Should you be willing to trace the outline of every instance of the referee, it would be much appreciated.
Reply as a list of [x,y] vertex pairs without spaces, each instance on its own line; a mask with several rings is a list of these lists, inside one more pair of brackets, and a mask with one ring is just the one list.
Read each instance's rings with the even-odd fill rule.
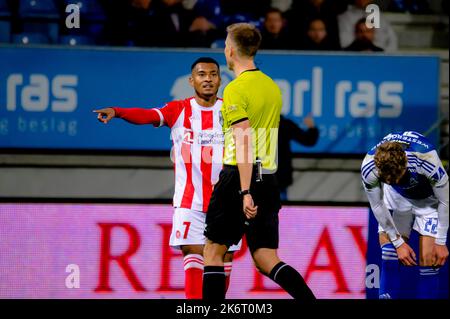
[[261,42],[261,34],[252,24],[238,23],[228,26],[224,52],[228,67],[235,73],[236,78],[226,86],[224,93],[224,100],[221,111],[223,118],[223,127],[225,142],[223,167],[212,195],[206,216],[205,235],[207,239],[204,252],[203,299],[215,301],[225,299],[225,287],[224,256],[230,246],[237,243],[246,234],[249,248],[256,266],[260,272],[269,277],[296,299],[316,299],[297,270],[279,260],[277,253],[279,239],[278,224],[278,212],[281,207],[278,187],[274,173],[276,172],[277,142],[280,115],[282,104],[281,91],[272,79],[255,67],[254,58]]

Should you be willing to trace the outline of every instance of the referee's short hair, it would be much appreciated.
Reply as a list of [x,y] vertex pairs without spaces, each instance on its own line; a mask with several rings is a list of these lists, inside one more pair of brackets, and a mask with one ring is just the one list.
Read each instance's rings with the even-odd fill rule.
[[218,62],[214,59],[210,57],[200,57],[192,63],[191,67],[191,71],[195,68],[197,64],[202,63],[211,63],[216,65],[219,71],[220,71],[220,67]]
[[237,47],[240,54],[244,56],[251,57],[255,56],[260,46],[262,38],[260,31],[253,25],[248,23],[236,23],[227,27],[227,32],[230,37]]

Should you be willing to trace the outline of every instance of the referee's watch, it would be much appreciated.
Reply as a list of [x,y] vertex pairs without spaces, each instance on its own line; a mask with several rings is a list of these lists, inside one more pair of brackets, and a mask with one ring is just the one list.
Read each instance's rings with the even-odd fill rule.
[[246,189],[248,190],[240,190],[239,193],[241,196],[248,195],[246,194],[251,194],[250,191],[251,190]]

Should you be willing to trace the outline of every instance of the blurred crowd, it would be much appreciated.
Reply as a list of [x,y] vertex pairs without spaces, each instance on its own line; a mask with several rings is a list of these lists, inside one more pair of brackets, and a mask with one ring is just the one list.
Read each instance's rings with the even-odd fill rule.
[[[24,34],[28,41],[42,43],[64,43],[65,39],[75,39],[77,44],[91,44],[121,46],[166,47],[207,47],[223,48],[227,25],[237,22],[249,22],[255,24],[261,31],[263,36],[262,49],[304,50],[395,51],[398,47],[396,34],[388,21],[381,14],[380,29],[367,28],[365,7],[374,2],[384,10],[395,12],[406,12],[417,14],[448,13],[448,1],[441,1],[437,12],[430,4],[430,0],[283,0],[93,0],[0,0],[0,19],[7,19],[1,15],[2,5],[10,11],[10,37],[5,37],[9,42],[24,43]],[[79,4],[81,13],[80,29],[70,29],[65,26],[67,15],[64,8],[71,3]]]

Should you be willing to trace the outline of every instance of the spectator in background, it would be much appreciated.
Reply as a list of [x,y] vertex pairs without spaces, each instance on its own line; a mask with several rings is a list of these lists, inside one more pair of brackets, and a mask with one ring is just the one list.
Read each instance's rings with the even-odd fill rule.
[[366,19],[362,18],[356,23],[355,28],[355,40],[344,50],[349,51],[365,51],[378,52],[385,51],[379,47],[374,44],[375,34],[375,28],[368,28],[366,24]]
[[299,44],[305,40],[311,21],[317,19],[321,19],[327,28],[328,40],[333,47],[339,47],[339,36],[337,19],[337,15],[346,9],[346,1],[320,0],[293,0],[292,8],[286,15],[290,29],[296,34],[300,35],[301,37]]
[[293,155],[291,149],[291,140],[305,146],[314,146],[317,142],[319,135],[319,131],[314,122],[313,118],[309,116],[304,119],[304,123],[308,129],[305,130],[301,128],[291,120],[281,115],[280,118],[278,142],[278,169],[276,173],[277,178],[280,190],[280,196],[281,200],[287,200],[287,189],[293,182],[293,172],[292,159]]
[[279,9],[274,8],[270,8],[265,15],[262,31],[262,38],[261,49],[292,49],[292,42],[287,33],[285,26],[285,22],[282,13]]
[[[374,1],[370,0],[355,0],[354,5],[350,5],[345,12],[338,16],[338,20],[340,43],[342,48],[348,47],[355,39],[355,31],[354,33],[355,24],[361,19],[367,16],[365,8]],[[397,36],[389,22],[381,14],[380,19],[380,28],[375,30],[374,44],[386,51],[391,52],[396,51],[398,48]]]
[[193,21],[193,16],[192,12],[184,8],[182,4],[182,0],[153,0],[154,4],[154,10],[153,14],[146,24],[145,29],[145,33],[146,37],[137,45],[161,47],[184,47],[189,46],[190,35],[189,30]]
[[189,29],[190,35],[190,45],[196,47],[211,47],[211,45],[216,39],[225,38],[225,26],[223,12],[221,4],[221,0],[197,0],[193,8],[194,19]]
[[301,46],[301,50],[315,50],[319,51],[324,50],[340,50],[339,44],[335,41],[331,41],[328,36],[328,32],[325,23],[322,19],[313,19],[309,24],[308,31],[307,29],[306,37]]
[[106,40],[109,45],[125,46],[130,45],[142,45],[149,36],[147,28],[148,29],[153,12],[154,0],[134,0],[116,1],[100,0],[107,17],[105,27],[105,34]]
[[271,6],[271,0],[221,0],[222,13],[223,13],[226,26],[234,23],[243,22],[247,22],[253,24],[260,29],[264,15],[268,10]]

